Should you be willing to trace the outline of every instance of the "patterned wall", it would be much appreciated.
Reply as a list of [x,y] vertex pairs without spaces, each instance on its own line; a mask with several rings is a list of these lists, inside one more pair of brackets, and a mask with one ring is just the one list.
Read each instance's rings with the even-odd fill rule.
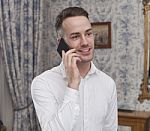
[[91,22],[100,22],[111,21],[112,29],[112,48],[108,49],[95,49],[95,53],[94,62],[97,67],[112,77],[115,81],[117,86],[118,98],[118,107],[121,108],[130,109],[143,110],[150,111],[150,101],[145,101],[141,104],[138,100],[138,96],[140,92],[140,84],[142,83],[143,75],[143,62],[144,54],[143,50],[144,50],[143,44],[144,40],[144,35],[143,12],[143,6],[141,0],[81,0],[54,0],[48,1],[50,0],[45,0],[45,6],[48,7],[44,9],[46,14],[44,19],[49,22],[45,23],[45,28],[48,28],[47,33],[48,37],[47,42],[48,40],[51,46],[49,57],[50,55],[49,65],[50,63],[51,67],[56,65],[61,61],[55,50],[56,46],[56,35],[54,27],[55,19],[59,11],[66,7],[71,6],[80,6],[86,9],[89,13]]

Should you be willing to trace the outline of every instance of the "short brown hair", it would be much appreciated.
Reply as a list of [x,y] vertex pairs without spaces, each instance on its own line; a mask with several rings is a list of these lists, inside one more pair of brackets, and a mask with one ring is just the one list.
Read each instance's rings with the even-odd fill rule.
[[78,16],[84,16],[89,19],[87,11],[86,12],[83,8],[79,7],[67,7],[69,8],[65,8],[64,11],[63,9],[61,13],[60,11],[60,14],[56,17],[56,21],[55,26],[57,34],[59,31],[60,30],[62,29],[62,24],[65,19],[69,17]]

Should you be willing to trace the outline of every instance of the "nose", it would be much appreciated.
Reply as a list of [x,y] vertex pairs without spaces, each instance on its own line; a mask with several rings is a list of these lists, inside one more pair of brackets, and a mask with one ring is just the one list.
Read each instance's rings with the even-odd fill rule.
[[81,47],[83,45],[87,45],[88,44],[87,39],[85,35],[82,35],[81,38]]

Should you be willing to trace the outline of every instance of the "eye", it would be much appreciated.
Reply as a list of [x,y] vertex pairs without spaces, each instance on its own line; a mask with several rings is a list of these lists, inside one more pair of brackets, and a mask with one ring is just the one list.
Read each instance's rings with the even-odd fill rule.
[[88,33],[87,31],[86,36],[91,37],[93,36],[93,32],[91,31],[89,32]]
[[80,36],[78,35],[75,35],[71,36],[72,41],[73,40],[75,40],[79,39]]

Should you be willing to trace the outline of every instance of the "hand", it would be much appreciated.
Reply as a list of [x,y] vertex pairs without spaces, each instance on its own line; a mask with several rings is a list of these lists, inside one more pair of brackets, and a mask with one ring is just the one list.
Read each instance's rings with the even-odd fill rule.
[[79,56],[80,55],[75,52],[77,50],[73,49],[71,49],[65,53],[66,52],[62,51],[62,58],[65,69],[68,82],[68,85],[70,88],[78,90],[79,89],[80,79],[81,81],[80,75],[79,68],[78,70],[77,63],[78,61],[82,61],[81,60]]

